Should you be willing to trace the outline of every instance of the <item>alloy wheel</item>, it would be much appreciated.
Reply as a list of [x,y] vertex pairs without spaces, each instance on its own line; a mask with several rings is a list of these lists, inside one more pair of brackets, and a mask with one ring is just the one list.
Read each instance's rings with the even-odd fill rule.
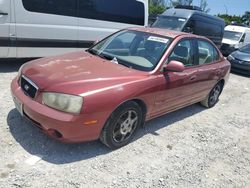
[[125,141],[128,140],[136,129],[138,124],[138,115],[136,111],[132,110],[128,110],[120,116],[114,128],[113,133],[113,139],[116,143],[120,143]]

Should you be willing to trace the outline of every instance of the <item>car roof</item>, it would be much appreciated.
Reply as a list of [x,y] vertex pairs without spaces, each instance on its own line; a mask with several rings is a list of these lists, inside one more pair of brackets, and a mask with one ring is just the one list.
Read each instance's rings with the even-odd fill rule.
[[233,25],[229,25],[225,27],[225,30],[228,31],[237,31],[235,32],[239,31],[237,32],[243,32],[250,31],[250,28],[248,27]]
[[213,20],[219,22],[223,22],[224,24],[224,20],[216,16],[213,16],[201,11],[195,10],[184,9],[176,8],[170,8],[172,9],[167,9],[165,12],[160,15],[161,16],[169,16],[180,17],[188,19],[193,15],[195,14],[198,15],[209,18]]
[[[198,36],[193,34],[177,31],[165,29],[159,28],[142,27],[130,27],[132,28],[128,28],[128,30],[132,30],[139,31],[143,32],[150,33],[158,35],[165,36],[163,37],[175,38],[179,36],[184,36],[182,35],[189,36],[198,37]],[[199,37],[202,38],[204,37]]]

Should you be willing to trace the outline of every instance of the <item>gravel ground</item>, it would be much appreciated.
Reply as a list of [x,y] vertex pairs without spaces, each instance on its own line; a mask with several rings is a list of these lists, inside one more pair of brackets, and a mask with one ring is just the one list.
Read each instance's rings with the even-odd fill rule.
[[116,151],[112,151],[108,149],[98,141],[94,142],[70,145],[60,143],[49,138],[27,121],[21,118],[13,104],[10,92],[10,80],[17,75],[18,68],[22,65],[21,61],[0,62],[0,173],[0,188],[17,187],[70,187],[169,187],[250,187],[250,82],[250,78],[240,75],[231,74],[230,79],[224,90],[218,104],[213,109],[206,109],[197,104],[169,114],[146,123],[146,127],[140,130],[132,143]]

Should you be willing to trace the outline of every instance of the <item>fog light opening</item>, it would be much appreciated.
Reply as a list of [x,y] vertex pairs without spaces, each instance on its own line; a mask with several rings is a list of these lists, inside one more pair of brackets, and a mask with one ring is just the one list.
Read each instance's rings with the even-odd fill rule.
[[64,136],[58,131],[53,129],[49,129],[48,132],[48,134],[55,138],[60,139]]

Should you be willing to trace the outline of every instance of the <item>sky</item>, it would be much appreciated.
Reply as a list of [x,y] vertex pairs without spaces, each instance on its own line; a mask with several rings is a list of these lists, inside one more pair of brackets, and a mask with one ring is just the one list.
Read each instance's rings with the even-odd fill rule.
[[[221,14],[225,14],[226,12],[230,15],[238,15],[242,16],[243,15],[245,11],[250,11],[250,0],[207,0],[208,6],[211,10],[210,9],[209,14],[216,15],[219,13]],[[193,5],[198,5],[199,7],[200,1],[201,0],[193,0]]]

